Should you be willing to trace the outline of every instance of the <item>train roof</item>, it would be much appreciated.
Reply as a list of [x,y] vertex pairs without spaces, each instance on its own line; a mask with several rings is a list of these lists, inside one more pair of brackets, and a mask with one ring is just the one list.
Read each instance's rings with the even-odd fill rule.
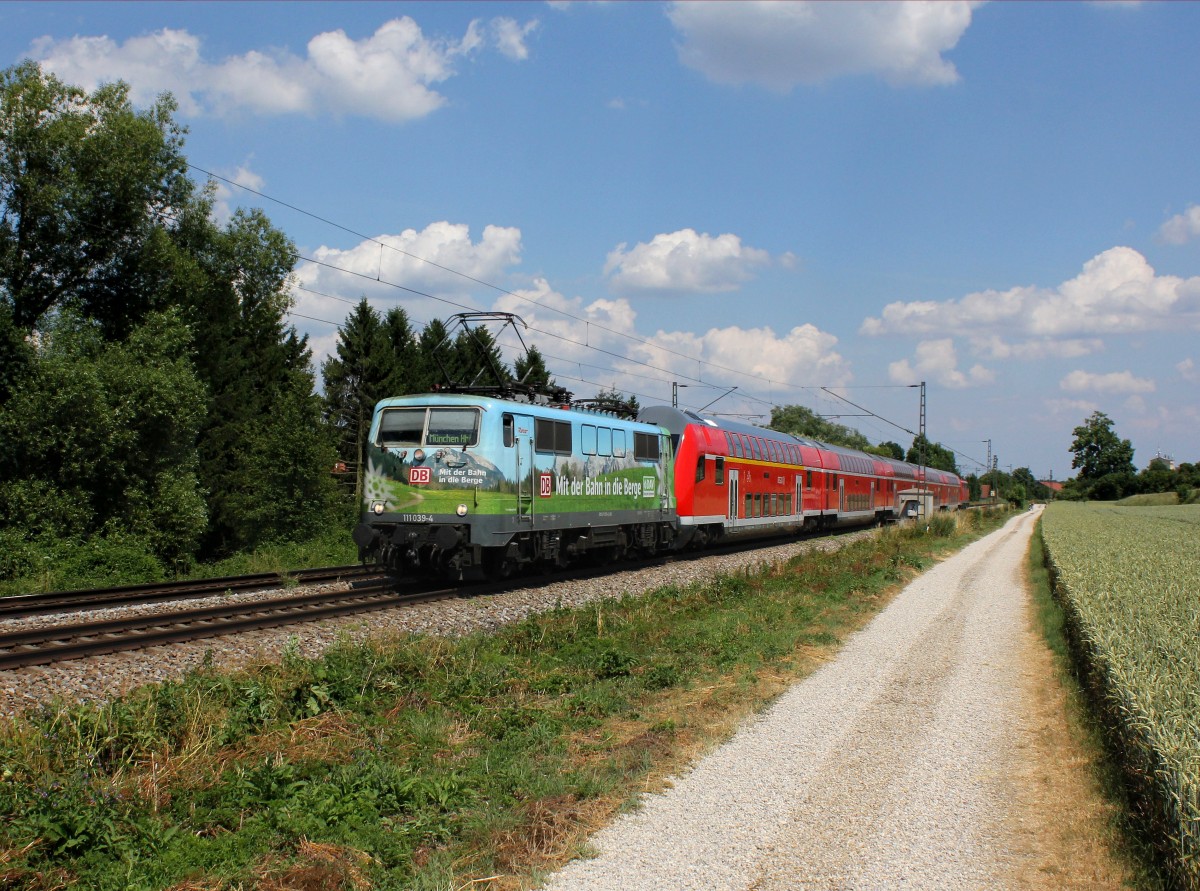
[[[718,417],[704,416],[692,411],[665,406],[650,406],[638,413],[638,420],[662,426],[674,435],[681,435],[688,425],[700,424],[719,430],[756,436],[784,443],[794,443],[843,456],[862,458],[882,462],[891,467],[896,476],[911,478],[917,469],[916,465],[887,457],[872,454],[840,445],[835,445],[750,424]],[[940,482],[948,484],[956,484],[961,480],[957,475],[925,466],[925,478],[927,482]]]

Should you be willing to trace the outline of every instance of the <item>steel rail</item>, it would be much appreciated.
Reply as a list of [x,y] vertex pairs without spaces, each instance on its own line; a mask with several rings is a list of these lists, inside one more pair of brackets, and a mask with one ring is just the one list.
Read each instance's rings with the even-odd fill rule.
[[288,573],[275,572],[166,583],[153,583],[105,588],[26,594],[0,598],[0,619],[18,618],[54,613],[83,611],[135,604],[199,598],[225,592],[278,587],[293,583],[303,584],[344,579],[356,579],[380,575],[378,568],[362,565],[345,566],[298,570]]
[[328,592],[247,603],[223,605],[142,616],[54,626],[0,634],[0,671],[39,665],[160,645],[227,635],[424,602],[458,594],[456,589],[396,594],[385,582],[373,586],[350,591]]

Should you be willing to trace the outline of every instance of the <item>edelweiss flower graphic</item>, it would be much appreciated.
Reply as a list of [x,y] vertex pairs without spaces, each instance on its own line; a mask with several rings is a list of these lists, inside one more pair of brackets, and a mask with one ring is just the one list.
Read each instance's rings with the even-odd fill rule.
[[377,502],[383,502],[385,510],[393,509],[395,505],[391,497],[388,478],[375,467],[373,460],[369,459],[367,471],[364,477],[363,499],[368,507]]

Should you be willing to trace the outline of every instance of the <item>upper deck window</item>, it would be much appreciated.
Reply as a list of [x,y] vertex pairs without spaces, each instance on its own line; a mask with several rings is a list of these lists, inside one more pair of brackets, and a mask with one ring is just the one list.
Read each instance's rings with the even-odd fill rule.
[[472,408],[385,408],[380,419],[378,444],[385,447],[401,445],[463,448],[478,444],[479,411]]

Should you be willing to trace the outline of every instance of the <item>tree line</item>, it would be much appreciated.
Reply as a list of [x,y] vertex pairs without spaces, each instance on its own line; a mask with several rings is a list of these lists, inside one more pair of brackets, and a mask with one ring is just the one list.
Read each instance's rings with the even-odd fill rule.
[[137,575],[176,569],[272,540],[313,535],[323,529],[336,503],[336,486],[328,471],[335,453],[323,424],[307,340],[287,324],[289,280],[298,255],[293,243],[258,210],[241,210],[221,224],[213,217],[214,188],[191,181],[172,99],[164,95],[143,111],[134,110],[125,84],[109,84],[87,94],[26,62],[0,72],[0,574],[9,577],[34,573],[47,561],[107,561]]
[[1176,493],[1180,503],[1194,501],[1200,486],[1200,464],[1184,462],[1176,465],[1164,457],[1155,456],[1140,473],[1133,464],[1134,449],[1130,440],[1121,438],[1114,429],[1114,423],[1105,412],[1097,410],[1073,430],[1072,466],[1077,472],[1075,477],[1065,483],[1060,497],[1071,499],[1115,500],[1134,495],[1145,494]]

